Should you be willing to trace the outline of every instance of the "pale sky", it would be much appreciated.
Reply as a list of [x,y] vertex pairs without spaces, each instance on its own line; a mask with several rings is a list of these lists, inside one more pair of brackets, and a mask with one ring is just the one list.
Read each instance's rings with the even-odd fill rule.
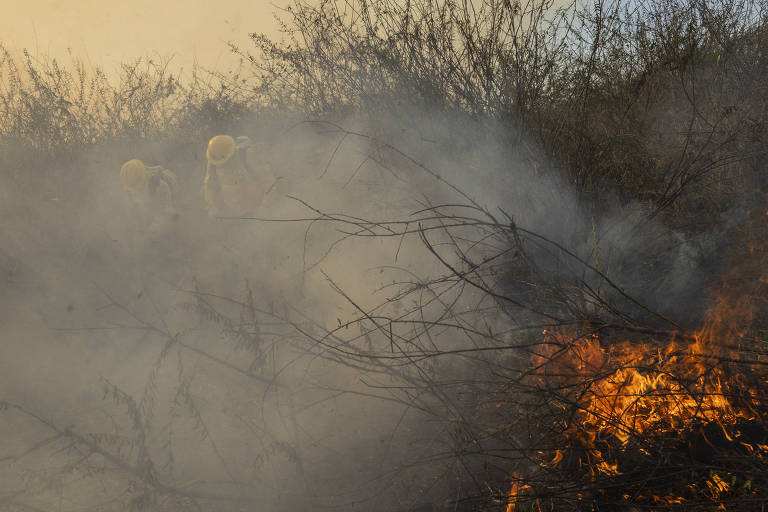
[[224,70],[236,65],[238,61],[230,53],[226,43],[230,41],[250,49],[248,33],[261,32],[276,36],[276,25],[272,13],[287,4],[288,0],[17,0],[3,2],[3,11],[0,17],[0,42],[14,52],[26,48],[33,54],[49,54],[57,58],[68,59],[68,47],[78,57],[105,68],[108,73],[118,68],[121,62],[150,54],[174,57],[172,62],[178,67],[189,69],[194,61],[209,69]]

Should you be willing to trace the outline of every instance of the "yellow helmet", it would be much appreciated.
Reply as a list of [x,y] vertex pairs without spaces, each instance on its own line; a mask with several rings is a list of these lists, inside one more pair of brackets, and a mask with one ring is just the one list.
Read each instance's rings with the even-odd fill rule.
[[235,152],[237,146],[235,141],[230,135],[219,135],[210,139],[206,152],[206,155],[208,162],[214,165],[220,165],[226,163],[232,156]]
[[147,180],[147,171],[145,166],[141,160],[133,159],[123,164],[120,171],[120,178],[126,190],[137,191],[143,187]]

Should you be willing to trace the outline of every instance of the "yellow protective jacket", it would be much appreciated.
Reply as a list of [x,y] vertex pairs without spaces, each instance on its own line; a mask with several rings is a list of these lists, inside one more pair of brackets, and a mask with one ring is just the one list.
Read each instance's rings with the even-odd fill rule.
[[239,145],[234,154],[225,162],[218,165],[208,162],[203,185],[203,194],[209,214],[214,217],[231,216],[244,216],[255,215],[263,203],[265,195],[273,184],[274,180],[268,172],[262,166],[258,164],[255,152],[250,146]]

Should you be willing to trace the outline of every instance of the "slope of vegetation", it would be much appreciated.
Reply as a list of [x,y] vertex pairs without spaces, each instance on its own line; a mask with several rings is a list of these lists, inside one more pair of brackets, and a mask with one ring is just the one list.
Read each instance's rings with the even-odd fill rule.
[[[768,500],[767,302],[768,262],[768,5],[762,0],[603,0],[565,5],[548,0],[297,0],[281,13],[282,39],[253,34],[253,48],[231,48],[244,59],[242,68],[222,75],[198,70],[182,80],[165,61],[127,63],[114,78],[75,59],[69,63],[0,51],[0,181],[2,300],[8,340],[25,340],[24,357],[8,352],[7,369],[35,376],[6,379],[26,398],[61,368],[44,356],[46,330],[55,333],[57,352],[85,368],[99,357],[137,361],[129,376],[102,370],[97,399],[87,394],[74,417],[59,410],[53,395],[28,403],[0,396],[2,427],[0,510],[124,510],[292,510],[310,507],[350,510],[515,511],[762,510]],[[272,169],[301,183],[291,218],[223,223],[205,216],[199,193],[208,138],[219,133],[250,134]],[[172,168],[180,177],[178,226],[150,242],[138,236],[119,200],[118,165],[133,157]],[[404,207],[389,200],[405,190],[418,198]],[[320,281],[334,299],[310,300]],[[301,277],[282,275],[279,265],[290,261]],[[67,349],[79,335],[84,352]],[[321,239],[319,256],[307,248]],[[343,178],[322,182],[340,169]]]

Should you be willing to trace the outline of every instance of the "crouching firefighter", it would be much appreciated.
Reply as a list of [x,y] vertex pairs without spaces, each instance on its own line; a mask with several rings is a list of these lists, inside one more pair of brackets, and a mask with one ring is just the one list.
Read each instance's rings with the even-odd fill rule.
[[176,206],[176,191],[178,187],[177,176],[171,171],[160,166],[147,167],[141,160],[133,159],[123,164],[120,171],[120,178],[134,208],[138,210],[136,216],[146,228],[157,228],[160,224],[177,217]]
[[256,162],[256,150],[248,137],[239,137],[235,139],[228,135],[218,135],[209,140],[206,152],[207,165],[203,186],[203,194],[209,215],[213,217],[232,216],[247,216],[257,214],[260,208],[274,193],[277,181],[264,166]]

